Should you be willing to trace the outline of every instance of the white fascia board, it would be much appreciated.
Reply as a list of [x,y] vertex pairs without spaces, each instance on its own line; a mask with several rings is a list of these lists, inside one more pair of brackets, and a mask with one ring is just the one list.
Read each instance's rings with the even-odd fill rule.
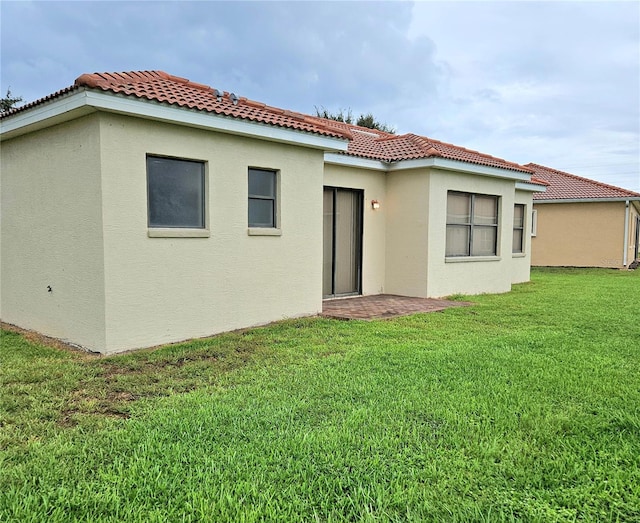
[[325,164],[341,165],[342,166],[353,167],[386,172],[388,169],[388,164],[382,161],[353,156],[343,155],[335,153],[325,152],[324,159]]
[[532,200],[534,204],[545,204],[568,203],[582,203],[605,202],[615,202],[640,201],[640,197],[622,197],[620,198],[594,198],[572,199],[538,199]]
[[393,171],[428,167],[486,176],[519,181],[529,182],[531,175],[526,173],[476,164],[474,163],[435,157],[422,159],[404,160],[390,164],[389,171]]
[[348,139],[324,136],[298,130],[294,130],[236,118],[217,115],[213,113],[192,110],[145,100],[127,98],[100,92],[87,91],[88,100],[90,105],[105,110],[130,115],[139,116],[162,121],[197,127],[210,130],[260,138],[268,140],[307,146],[325,150],[347,151]]
[[413,169],[435,167],[434,158],[422,158],[418,159],[406,160],[401,160],[393,162],[388,163],[388,171],[396,171]]
[[546,186],[544,185],[534,183],[530,182],[516,182],[515,186],[516,190],[519,190],[533,192],[546,192]]
[[36,124],[84,106],[111,112],[216,131],[305,146],[324,150],[347,151],[348,140],[343,138],[324,136],[304,131],[295,130],[213,114],[136,98],[135,99],[103,92],[83,90],[71,95],[22,113],[2,125],[2,133],[8,133],[24,126]]
[[85,94],[83,91],[70,94],[53,101],[48,102],[12,116],[10,116],[0,121],[0,137],[26,127],[34,125],[41,124],[47,120],[50,120],[84,107],[88,106]]

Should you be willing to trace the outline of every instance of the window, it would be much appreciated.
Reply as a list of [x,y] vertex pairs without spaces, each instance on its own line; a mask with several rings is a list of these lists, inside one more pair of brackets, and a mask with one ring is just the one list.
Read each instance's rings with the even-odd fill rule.
[[512,253],[524,253],[524,228],[525,204],[515,204],[514,207],[513,238],[512,245]]
[[248,174],[248,224],[250,228],[277,228],[277,172],[272,170],[250,168]]
[[475,256],[495,256],[497,252],[498,206],[498,196],[492,196],[449,191],[447,201],[446,250],[446,257]]
[[147,156],[148,215],[148,228],[180,228],[205,229],[205,171],[203,162],[151,156]]
[[537,235],[537,215],[538,211],[536,209],[532,210],[531,233],[532,237],[536,237]]

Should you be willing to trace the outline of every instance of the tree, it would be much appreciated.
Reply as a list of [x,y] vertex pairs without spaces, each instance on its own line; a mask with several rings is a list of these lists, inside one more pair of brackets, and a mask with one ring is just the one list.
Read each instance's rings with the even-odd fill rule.
[[361,114],[356,123],[356,125],[373,129],[375,129],[392,134],[395,134],[396,130],[392,127],[386,124],[387,123],[378,122],[372,114],[373,113],[368,113],[365,115]]
[[396,130],[392,127],[376,120],[372,113],[362,114],[354,121],[352,111],[350,108],[346,110],[342,109],[335,113],[332,113],[322,106],[321,107],[315,106],[316,116],[350,124],[354,124],[359,126],[378,130],[392,134],[395,134]]
[[352,112],[350,108],[347,110],[341,109],[336,113],[331,113],[323,106],[319,107],[315,106],[316,114],[319,117],[333,120],[349,124],[353,124],[353,117]]
[[11,93],[10,88],[8,88],[6,96],[0,99],[0,113],[6,112],[12,109],[15,105],[23,100],[22,97],[12,97]]

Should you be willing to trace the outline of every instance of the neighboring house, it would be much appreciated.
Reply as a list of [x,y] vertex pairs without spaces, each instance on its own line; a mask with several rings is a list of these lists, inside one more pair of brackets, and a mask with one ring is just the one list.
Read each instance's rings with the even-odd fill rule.
[[109,353],[170,342],[321,312],[323,297],[386,293],[425,297],[510,291],[511,283],[529,280],[532,194],[546,187],[533,179],[531,168],[412,134],[398,136],[271,107],[158,71],[81,75],[72,86],[1,116],[0,317],[3,321],[69,341],[93,351]]
[[638,193],[535,164],[530,162],[527,166],[533,170],[536,178],[548,183],[547,192],[534,194],[534,221],[532,235],[532,266],[562,266],[627,268],[640,258],[640,194]]

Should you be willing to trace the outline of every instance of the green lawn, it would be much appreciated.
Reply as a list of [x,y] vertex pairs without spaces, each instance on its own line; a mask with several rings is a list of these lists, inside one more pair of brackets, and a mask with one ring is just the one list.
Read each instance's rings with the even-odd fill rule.
[[475,306],[382,321],[350,322],[317,318],[285,321],[270,326],[127,355],[104,358],[43,346],[5,330],[0,341],[0,521],[73,521],[214,521],[640,521],[640,271],[580,270],[533,270],[531,283],[519,285],[509,294],[472,297]]

